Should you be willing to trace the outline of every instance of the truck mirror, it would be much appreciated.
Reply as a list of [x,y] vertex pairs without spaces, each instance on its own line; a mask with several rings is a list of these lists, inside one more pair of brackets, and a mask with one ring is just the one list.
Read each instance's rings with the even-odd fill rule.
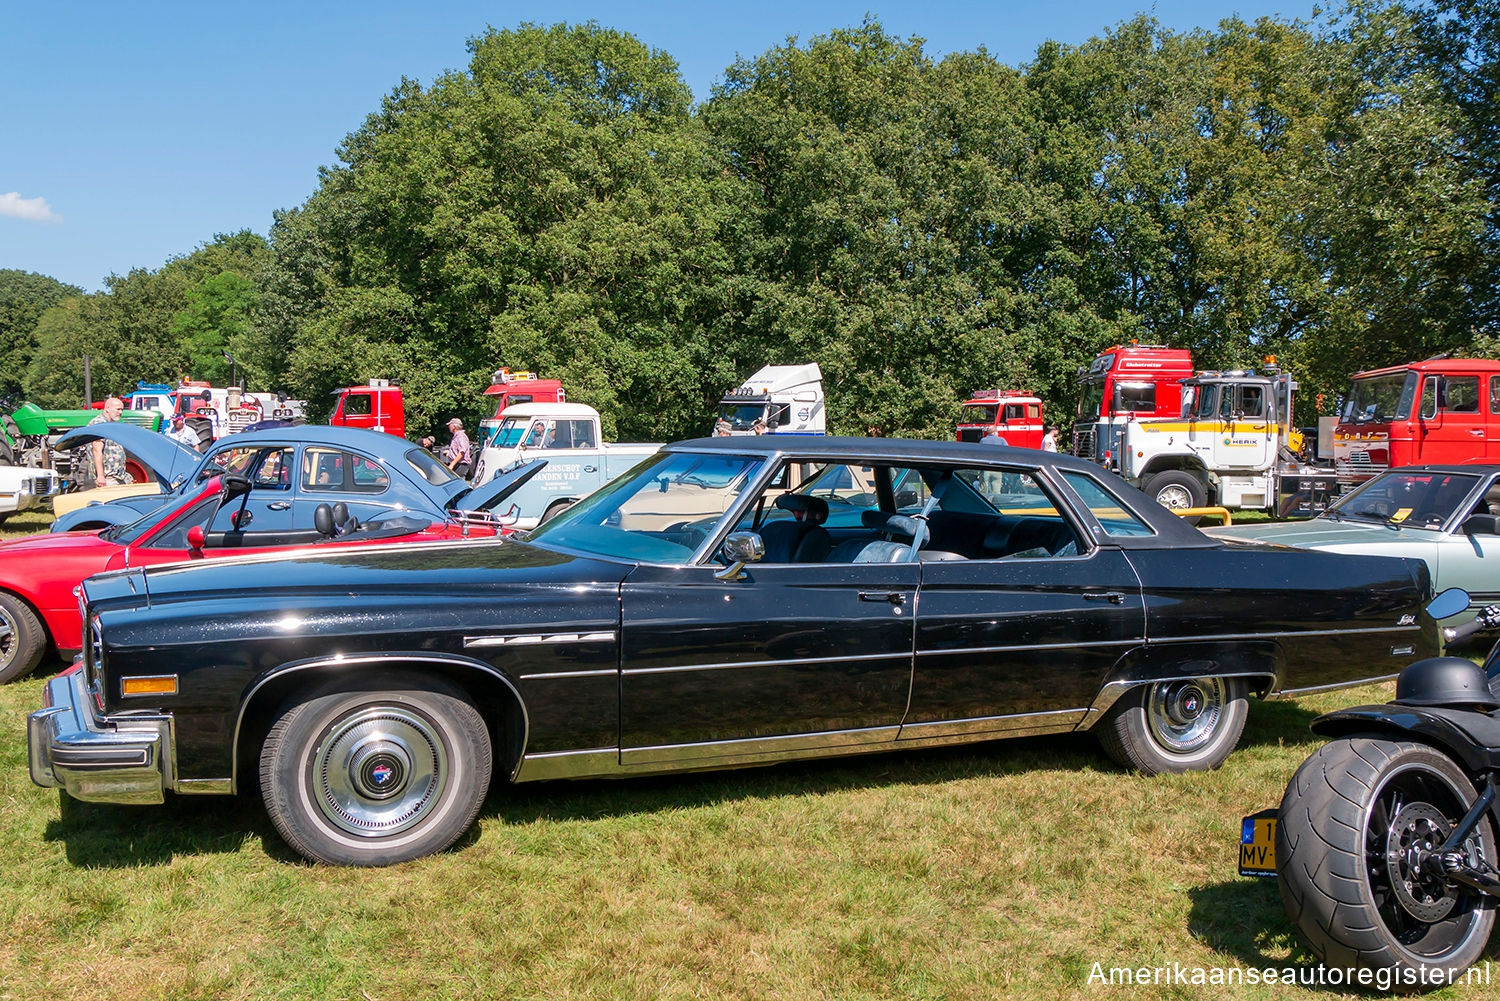
[[1420,415],[1422,419],[1434,419],[1447,395],[1447,379],[1442,376],[1429,376],[1430,384],[1430,392],[1424,391],[1421,411]]

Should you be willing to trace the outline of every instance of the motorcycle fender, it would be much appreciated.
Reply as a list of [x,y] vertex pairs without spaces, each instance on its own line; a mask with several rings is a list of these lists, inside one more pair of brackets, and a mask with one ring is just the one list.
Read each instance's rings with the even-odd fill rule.
[[1427,744],[1443,752],[1460,764],[1465,772],[1472,776],[1494,767],[1493,754],[1485,748],[1477,746],[1472,738],[1443,716],[1451,710],[1431,710],[1421,707],[1381,704],[1360,706],[1337,710],[1318,717],[1311,725],[1312,732],[1325,737],[1374,736],[1395,739],[1408,739]]

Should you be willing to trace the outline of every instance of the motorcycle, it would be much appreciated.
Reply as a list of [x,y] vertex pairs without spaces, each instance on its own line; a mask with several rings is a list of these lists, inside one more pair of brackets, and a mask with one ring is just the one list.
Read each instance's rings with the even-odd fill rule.
[[[1482,667],[1468,659],[1446,656],[1414,662],[1400,673],[1393,702],[1338,710],[1315,719],[1312,731],[1334,739],[1303,762],[1286,789],[1274,823],[1275,872],[1286,911],[1313,952],[1329,967],[1379,969],[1396,989],[1433,989],[1450,983],[1481,958],[1494,926],[1500,891],[1496,833],[1500,818],[1500,642],[1496,642]],[[1500,628],[1500,604],[1483,608],[1472,622],[1441,630],[1449,646],[1484,629]],[[1426,610],[1435,620],[1448,619],[1470,608],[1469,594],[1454,588],[1435,597]]]

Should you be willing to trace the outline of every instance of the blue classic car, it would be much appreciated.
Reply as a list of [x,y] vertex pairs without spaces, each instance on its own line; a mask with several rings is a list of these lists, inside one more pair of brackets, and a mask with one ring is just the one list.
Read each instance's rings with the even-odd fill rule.
[[441,522],[448,511],[483,512],[516,486],[513,479],[503,478],[473,489],[428,452],[403,438],[363,429],[304,425],[241,433],[221,439],[204,454],[164,436],[121,422],[80,427],[61,438],[59,448],[80,447],[102,438],[118,443],[152,473],[160,488],[157,492],[88,505],[59,516],[50,528],[54,533],[129,524],[166,505],[182,502],[213,476],[227,471],[248,477],[254,485],[246,508],[258,531],[272,531],[304,523],[310,528],[313,510],[320,504],[342,503],[361,523],[391,512],[428,515]]
[[473,823],[491,783],[693,770],[1086,730],[1123,764],[1147,772],[1215,768],[1238,743],[1251,694],[1279,695],[1388,677],[1437,648],[1437,626],[1421,611],[1432,590],[1422,561],[1227,544],[1208,538],[1095,464],[1054,453],[977,444],[795,436],[709,438],[671,445],[523,538],[181,564],[96,575],[83,584],[83,663],[49,682],[45,708],[30,716],[30,776],[84,801],[161,802],[165,794],[226,794],[257,787],[277,830],[298,853],[325,863],[380,866],[447,848]]

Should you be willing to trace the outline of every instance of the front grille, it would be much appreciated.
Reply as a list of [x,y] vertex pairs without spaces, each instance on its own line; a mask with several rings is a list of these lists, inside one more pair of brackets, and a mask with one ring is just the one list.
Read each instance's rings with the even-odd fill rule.
[[1095,459],[1094,445],[1095,435],[1092,426],[1078,426],[1074,428],[1073,443],[1073,456],[1090,459]]

